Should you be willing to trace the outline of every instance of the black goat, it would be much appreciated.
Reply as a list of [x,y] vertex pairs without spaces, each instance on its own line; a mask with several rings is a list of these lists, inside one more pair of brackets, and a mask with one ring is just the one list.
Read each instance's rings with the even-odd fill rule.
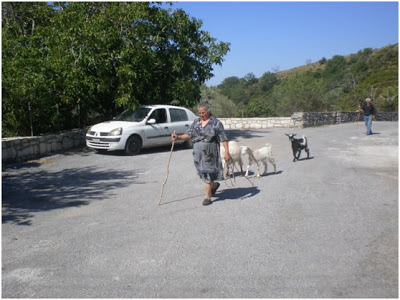
[[309,158],[310,154],[307,142],[307,138],[303,135],[303,137],[299,139],[293,138],[297,135],[292,133],[293,134],[284,134],[288,136],[291,143],[294,159],[293,160],[294,163],[296,159],[299,160],[301,154],[301,150],[305,150],[307,153],[307,158]]

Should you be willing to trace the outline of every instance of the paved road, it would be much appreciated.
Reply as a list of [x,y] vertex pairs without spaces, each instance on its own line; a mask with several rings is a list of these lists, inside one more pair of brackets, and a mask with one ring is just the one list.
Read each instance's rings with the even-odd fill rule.
[[162,205],[157,206],[169,156],[169,147],[148,150],[137,156],[129,157],[117,154],[100,154],[87,150],[70,152],[22,164],[3,166],[2,180],[3,196],[2,253],[2,296],[6,298],[87,298],[105,297],[110,298],[176,298],[325,298],[346,297],[377,298],[398,296],[398,122],[374,122],[375,135],[365,136],[363,123],[289,130],[308,137],[312,158],[293,163],[286,129],[228,131],[228,137],[255,149],[271,142],[279,172],[256,179],[253,171],[254,188],[246,178],[237,176],[233,189],[223,183],[212,206],[202,207],[204,187],[194,171],[191,150],[175,149],[172,157],[168,182],[165,187]]

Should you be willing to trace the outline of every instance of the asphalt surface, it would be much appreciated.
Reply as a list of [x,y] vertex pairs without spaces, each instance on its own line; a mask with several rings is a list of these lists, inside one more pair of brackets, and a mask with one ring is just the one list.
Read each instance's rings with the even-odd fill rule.
[[[212,205],[203,207],[204,188],[194,169],[191,150],[176,147],[172,155],[168,180],[165,186],[161,205],[157,205],[165,178],[170,146],[143,151],[139,156],[128,157],[121,154],[98,154],[86,148],[19,164],[3,165],[2,180],[2,298],[287,298],[398,298],[398,122],[373,122],[374,135],[366,136],[362,122],[302,129],[228,130],[228,137],[254,149],[271,142],[278,171],[275,175],[271,165],[266,176],[255,178],[253,165],[250,180],[246,179],[236,172],[236,182],[222,182]],[[290,132],[308,136],[311,158],[293,162],[289,140],[284,134]]]

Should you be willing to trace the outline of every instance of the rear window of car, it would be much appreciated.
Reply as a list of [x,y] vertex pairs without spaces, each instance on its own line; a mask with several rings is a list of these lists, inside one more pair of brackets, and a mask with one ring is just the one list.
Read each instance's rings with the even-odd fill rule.
[[181,109],[175,109],[171,108],[170,110],[171,122],[187,121],[188,119],[188,117],[186,111]]

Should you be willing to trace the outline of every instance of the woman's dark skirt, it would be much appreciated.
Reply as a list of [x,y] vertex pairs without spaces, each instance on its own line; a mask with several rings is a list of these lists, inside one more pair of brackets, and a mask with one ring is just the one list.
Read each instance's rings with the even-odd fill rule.
[[219,143],[215,143],[195,142],[193,148],[193,152],[194,164],[196,168],[197,172],[199,176],[205,183],[209,183],[218,180],[222,180],[222,172],[223,172],[221,160],[220,155]]

